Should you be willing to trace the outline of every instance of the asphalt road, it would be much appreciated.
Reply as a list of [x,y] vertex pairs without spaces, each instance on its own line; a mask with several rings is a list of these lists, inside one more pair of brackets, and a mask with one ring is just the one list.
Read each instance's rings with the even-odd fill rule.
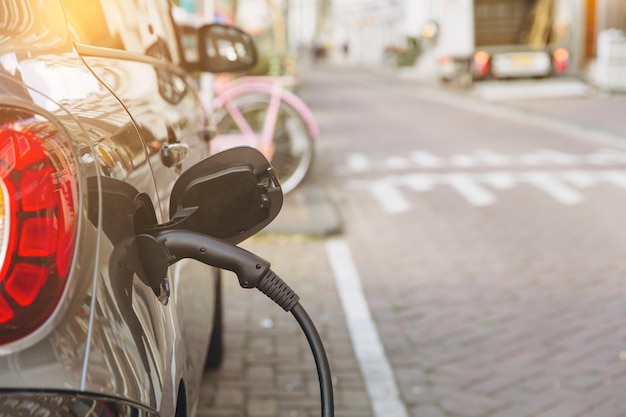
[[[308,185],[324,189],[344,222],[341,232],[332,236],[294,237],[284,232],[253,239],[245,245],[261,252],[295,278],[294,287],[303,289],[315,307],[313,318],[319,322],[337,375],[338,415],[482,417],[614,417],[626,415],[626,332],[622,323],[626,312],[626,231],[626,132],[618,121],[626,108],[626,100],[594,97],[487,102],[471,94],[439,90],[429,85],[345,69],[319,68],[306,73],[301,94],[313,110],[322,131],[315,168]],[[225,368],[206,377],[202,415],[317,415],[314,369],[303,364],[306,348],[303,339],[280,337],[283,327],[276,328],[270,306],[263,306],[262,313],[229,313],[231,330],[237,335]],[[272,359],[259,364],[250,358],[255,333],[275,331],[271,343],[261,344]],[[255,376],[272,388],[258,393],[249,382]],[[227,290],[230,298],[241,304],[237,289]]]

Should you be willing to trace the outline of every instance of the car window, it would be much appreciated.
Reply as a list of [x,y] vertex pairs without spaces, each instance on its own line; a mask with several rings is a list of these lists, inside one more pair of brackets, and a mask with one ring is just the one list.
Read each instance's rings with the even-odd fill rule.
[[168,0],[63,0],[66,16],[72,35],[77,42],[90,45],[118,49],[168,59],[178,64],[179,57],[174,28],[170,15],[170,6]]

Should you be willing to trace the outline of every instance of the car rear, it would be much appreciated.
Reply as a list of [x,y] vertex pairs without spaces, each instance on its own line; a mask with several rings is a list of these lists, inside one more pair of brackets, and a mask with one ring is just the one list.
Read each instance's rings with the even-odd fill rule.
[[[172,415],[187,402],[185,379],[200,372],[187,366],[187,347],[173,303],[166,303],[137,277],[131,254],[135,225],[162,220],[161,206],[148,155],[136,125],[118,98],[90,71],[76,51],[64,25],[64,13],[58,0],[38,2],[18,0],[0,5],[0,415],[67,416],[90,415],[123,416]],[[137,205],[139,200],[148,201],[153,214],[147,215]],[[202,317],[207,333],[209,317]]]
[[538,49],[523,47],[480,48],[473,56],[473,73],[474,79],[496,78],[501,79],[528,78],[539,78],[562,75],[569,69],[569,52],[564,48],[542,48]]

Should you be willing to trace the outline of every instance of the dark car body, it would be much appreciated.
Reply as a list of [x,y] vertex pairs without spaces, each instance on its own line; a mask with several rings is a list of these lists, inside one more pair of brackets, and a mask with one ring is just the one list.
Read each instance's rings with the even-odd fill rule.
[[133,234],[138,228],[167,221],[171,186],[182,172],[207,155],[206,118],[195,80],[183,69],[184,63],[168,0],[1,0],[0,9],[0,263],[0,415],[103,416],[193,415],[213,327],[220,324],[215,318],[219,311],[218,272],[195,261],[179,261],[155,286],[138,276],[129,265]]

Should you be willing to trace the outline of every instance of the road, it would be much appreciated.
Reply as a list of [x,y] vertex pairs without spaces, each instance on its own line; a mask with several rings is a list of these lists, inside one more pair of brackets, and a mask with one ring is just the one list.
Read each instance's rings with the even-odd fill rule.
[[[287,271],[305,276],[296,286],[316,296],[306,275],[322,264],[323,275],[335,275],[335,281],[323,279],[316,284],[328,301],[313,306],[320,323],[341,383],[337,383],[339,415],[445,417],[614,417],[626,415],[626,332],[622,323],[626,313],[626,234],[623,228],[626,218],[626,137],[620,123],[591,125],[611,112],[623,113],[624,100],[594,116],[582,107],[570,111],[538,106],[539,115],[529,111],[533,103],[487,103],[474,97],[384,76],[333,69],[320,69],[307,73],[302,95],[315,113],[322,133],[311,183],[324,188],[336,204],[344,222],[342,235],[325,238],[284,238],[253,242],[252,247],[275,259],[292,259]],[[315,415],[315,390],[310,388],[311,368],[302,364],[302,340],[295,338],[293,344],[272,338],[272,359],[255,371],[269,381],[283,380],[260,395],[250,395],[249,375],[239,369],[254,362],[237,360],[236,384],[231,367],[206,377],[203,409],[227,415]],[[312,395],[290,397],[287,407],[280,401],[289,385]],[[300,367],[278,368],[276,360],[289,355]],[[256,313],[247,337],[259,333]],[[225,386],[231,401],[215,394]],[[342,285],[342,278],[359,281],[357,286]],[[236,354],[250,354],[241,341]],[[574,110],[582,112],[577,120],[568,120]]]

